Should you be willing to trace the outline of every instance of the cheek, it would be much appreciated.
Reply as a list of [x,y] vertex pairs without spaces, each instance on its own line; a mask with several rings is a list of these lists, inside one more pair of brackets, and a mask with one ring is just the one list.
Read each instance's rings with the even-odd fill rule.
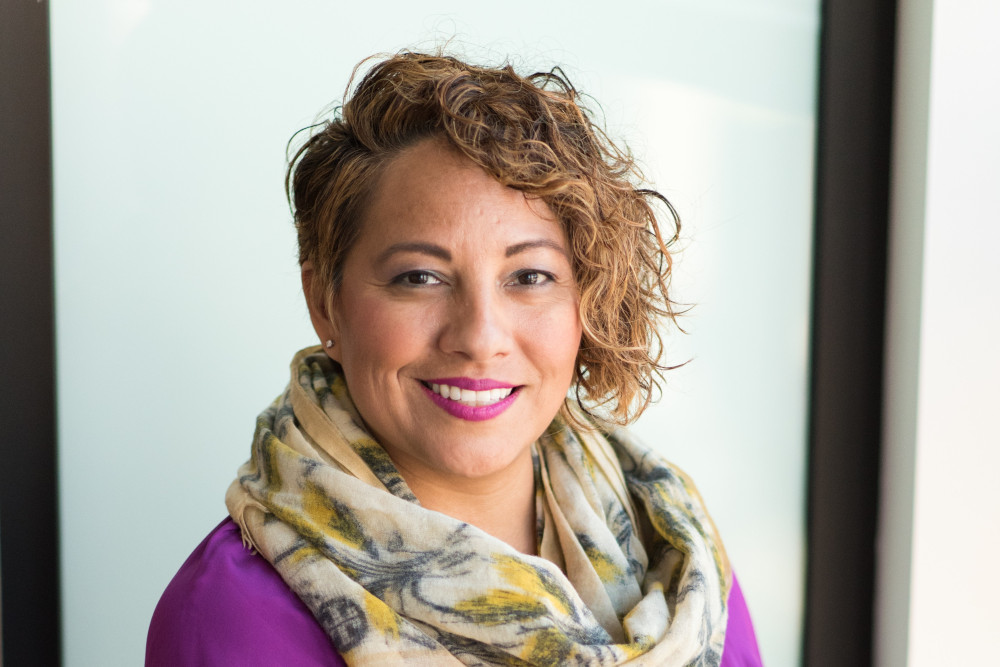
[[582,334],[582,327],[576,305],[567,303],[545,311],[527,319],[524,323],[524,339],[533,351],[533,355],[549,374],[558,378],[568,387],[574,376],[576,362]]
[[379,298],[366,298],[362,295],[344,299],[337,311],[341,337],[340,361],[347,371],[358,369],[366,369],[382,375],[402,366],[417,355],[424,345],[427,313],[425,309],[413,308]]

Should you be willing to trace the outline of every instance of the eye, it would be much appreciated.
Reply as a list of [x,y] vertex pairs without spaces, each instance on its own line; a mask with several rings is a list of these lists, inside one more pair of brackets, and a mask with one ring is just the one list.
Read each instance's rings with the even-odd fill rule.
[[439,278],[432,273],[425,271],[409,271],[398,276],[393,279],[393,284],[405,286],[421,286],[436,285],[442,282]]
[[533,286],[543,284],[553,280],[553,275],[537,270],[529,269],[518,272],[515,276],[513,281],[516,286]]

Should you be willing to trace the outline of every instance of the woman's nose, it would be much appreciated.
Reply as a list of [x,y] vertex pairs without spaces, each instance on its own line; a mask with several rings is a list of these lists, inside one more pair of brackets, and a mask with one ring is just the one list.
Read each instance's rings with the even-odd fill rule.
[[446,353],[459,354],[477,362],[488,361],[498,356],[503,356],[509,352],[513,339],[510,314],[503,306],[502,297],[492,287],[459,294],[453,300],[447,316],[448,320],[443,328],[439,344]]

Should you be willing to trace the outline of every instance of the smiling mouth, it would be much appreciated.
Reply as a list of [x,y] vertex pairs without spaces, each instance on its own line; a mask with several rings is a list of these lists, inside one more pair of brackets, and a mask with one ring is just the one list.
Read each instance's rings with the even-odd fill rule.
[[480,407],[492,405],[500,402],[519,389],[519,387],[496,388],[479,391],[464,389],[450,385],[425,382],[421,381],[423,385],[437,395],[452,402],[471,407]]

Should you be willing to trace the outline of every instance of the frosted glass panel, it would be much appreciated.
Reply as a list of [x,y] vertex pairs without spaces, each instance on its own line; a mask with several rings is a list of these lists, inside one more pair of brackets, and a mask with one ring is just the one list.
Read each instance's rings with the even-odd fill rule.
[[314,341],[298,286],[294,236],[282,188],[286,141],[340,95],[355,61],[376,52],[433,45],[448,37],[469,57],[496,61],[508,56],[524,70],[562,65],[576,84],[600,102],[612,135],[625,140],[642,160],[648,175],[677,205],[685,222],[675,281],[679,300],[695,305],[683,320],[688,335],[670,334],[668,359],[689,364],[669,374],[663,397],[635,429],[696,479],[718,525],[745,590],[768,667],[798,665],[803,603],[807,344],[818,0],[589,3],[573,2],[440,3],[228,2],[141,0],[92,0],[86,3],[54,2],[51,8],[54,116],[59,454],[65,664],[136,665],[142,661],[146,627],[158,596],[188,553],[224,515],[223,492],[248,452],[254,417],[282,388],[292,352]]

